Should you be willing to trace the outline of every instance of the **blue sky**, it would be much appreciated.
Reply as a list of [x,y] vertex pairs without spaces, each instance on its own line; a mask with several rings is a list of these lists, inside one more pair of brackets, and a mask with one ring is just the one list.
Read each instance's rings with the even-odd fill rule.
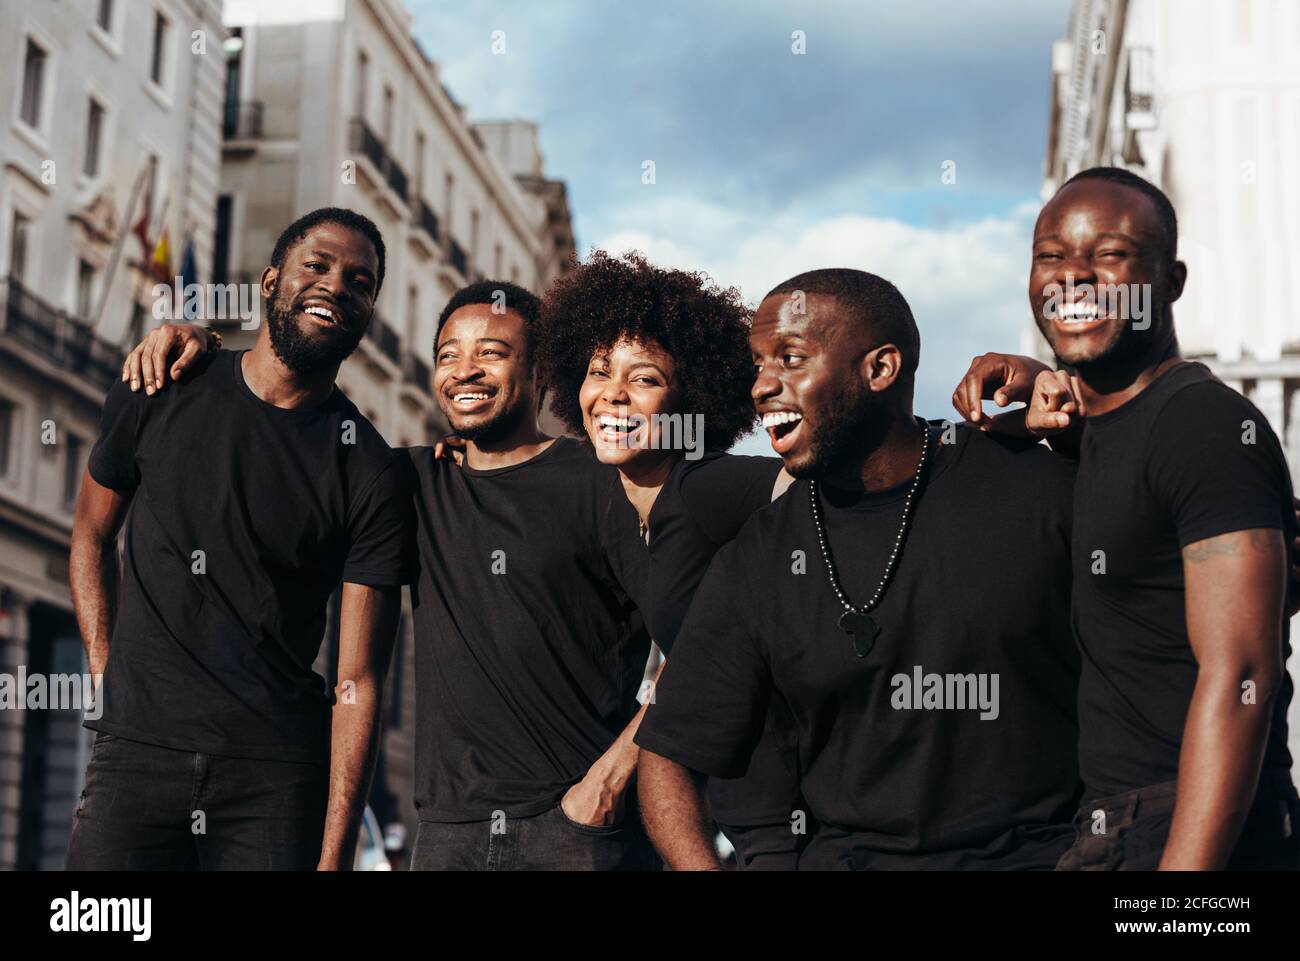
[[[788,275],[814,267],[854,265],[894,280],[913,306],[923,339],[916,410],[930,417],[950,415],[948,396],[973,354],[989,349],[1018,350],[1029,316],[1025,292],[1030,234],[1039,199],[1049,100],[1051,43],[1067,30],[1069,0],[930,0],[835,2],[621,2],[550,0],[546,3],[408,0],[421,44],[441,65],[444,82],[475,120],[521,117],[538,122],[548,175],[567,180],[581,256],[593,246],[640,249],[665,265],[705,270],[720,283],[739,287],[751,304]],[[641,183],[644,160],[655,161],[655,184]],[[505,53],[492,53],[493,31],[504,31]],[[806,53],[792,53],[795,30],[804,31]],[[945,162],[955,164],[956,183],[942,183]],[[748,452],[769,452],[762,438],[742,445]]]

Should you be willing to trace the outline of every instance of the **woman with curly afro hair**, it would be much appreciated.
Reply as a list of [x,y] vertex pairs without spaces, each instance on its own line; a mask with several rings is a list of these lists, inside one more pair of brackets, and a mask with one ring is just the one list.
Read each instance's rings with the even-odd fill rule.
[[[751,314],[735,288],[718,288],[705,274],[658,267],[636,252],[616,256],[599,250],[555,281],[545,296],[535,337],[539,375],[552,393],[552,411],[574,433],[586,435],[597,459],[618,469],[625,493],[638,512],[650,559],[646,619],[655,641],[667,655],[714,553],[734,537],[749,516],[780,495],[792,480],[778,458],[729,455],[724,451],[755,426],[752,354],[748,342]],[[790,726],[774,708],[744,778],[710,781],[708,795],[711,812],[731,843],[741,868],[793,869],[800,839],[790,829],[791,812],[801,808]]]

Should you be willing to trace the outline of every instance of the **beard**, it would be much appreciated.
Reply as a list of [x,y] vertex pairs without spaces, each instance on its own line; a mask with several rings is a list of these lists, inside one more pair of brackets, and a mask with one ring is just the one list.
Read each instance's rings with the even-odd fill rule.
[[272,289],[267,311],[267,321],[272,349],[278,358],[294,373],[304,375],[335,367],[354,352],[365,332],[365,324],[360,325],[355,329],[345,327],[327,328],[314,332],[305,332],[298,322],[293,303],[282,303],[278,283]]
[[516,404],[516,408],[506,407],[487,418],[467,426],[458,426],[448,414],[448,420],[454,433],[465,440],[477,442],[490,442],[506,436],[516,429],[526,412]]
[[805,460],[798,464],[786,464],[786,470],[795,478],[819,478],[830,474],[878,446],[883,437],[886,420],[880,405],[859,378],[851,378],[852,390],[836,394],[833,404],[817,417],[818,425],[809,445],[809,452]]
[[1173,325],[1167,314],[1167,305],[1158,287],[1149,305],[1148,328],[1144,330],[1135,329],[1133,318],[1119,321],[1099,345],[1092,347],[1071,346],[1069,337],[1058,333],[1050,319],[1043,317],[1043,307],[1037,307],[1035,317],[1038,328],[1060,364],[1076,371],[1082,376],[1090,374],[1096,379],[1105,379],[1106,372],[1124,368],[1163,346],[1175,335]]

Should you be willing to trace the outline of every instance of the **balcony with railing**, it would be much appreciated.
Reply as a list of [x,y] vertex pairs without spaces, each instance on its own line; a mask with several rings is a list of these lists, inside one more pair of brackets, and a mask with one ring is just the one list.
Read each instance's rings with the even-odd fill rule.
[[384,143],[369,127],[361,117],[351,120],[351,149],[359,152],[371,163],[380,176],[405,204],[407,201],[407,175],[389,152]]
[[98,337],[90,327],[49,304],[25,288],[18,279],[12,278],[0,288],[3,292],[4,306],[0,314],[0,337],[25,346],[103,391],[107,391],[120,374],[124,355],[117,347]]
[[438,218],[434,212],[425,202],[422,198],[417,198],[414,202],[413,222],[417,228],[424,231],[434,243],[438,243],[440,239]]
[[402,370],[404,383],[413,386],[427,396],[432,396],[432,387],[431,370],[428,364],[414,354],[409,352],[402,357]]
[[229,101],[223,106],[222,135],[224,140],[248,140],[261,138],[263,134],[263,104],[259,101]]
[[1126,124],[1129,129],[1148,129],[1154,125],[1155,80],[1153,50],[1148,47],[1132,47],[1128,49],[1127,68],[1125,74],[1125,100]]
[[463,248],[453,239],[448,243],[448,261],[459,273],[463,277],[468,279],[469,273],[468,258]]
[[395,365],[401,366],[401,348],[399,335],[375,312],[365,333],[365,339],[369,341],[385,356]]

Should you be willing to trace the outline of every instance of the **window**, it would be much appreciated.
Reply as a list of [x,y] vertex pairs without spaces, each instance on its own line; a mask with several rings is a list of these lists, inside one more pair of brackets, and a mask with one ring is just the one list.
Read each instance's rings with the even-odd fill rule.
[[419,295],[418,288],[413,285],[408,288],[407,321],[406,338],[408,349],[414,344],[418,321],[419,301]]
[[228,194],[218,196],[212,266],[214,283],[225,283],[229,281],[229,262],[231,246],[232,216],[233,196]]
[[357,71],[354,106],[354,114],[358,117],[364,117],[366,112],[366,102],[368,79],[368,58],[364,51],[358,51],[357,64]]
[[0,398],[0,478],[9,477],[11,464],[11,453],[17,414],[15,405],[6,399]]
[[164,76],[166,65],[166,42],[169,25],[167,19],[161,12],[155,11],[154,27],[150,73],[151,80],[159,86],[163,86]]
[[72,434],[67,434],[65,442],[66,450],[64,468],[63,491],[63,503],[70,506],[75,504],[80,487],[82,454],[85,445],[82,439]]
[[394,94],[390,86],[385,85],[383,95],[382,137],[386,145],[391,145],[393,136]]
[[76,304],[77,318],[84,323],[89,323],[93,316],[93,296],[95,276],[95,270],[94,266],[82,258],[78,263],[77,296]]
[[46,52],[32,39],[28,37],[24,69],[20,116],[24,123],[35,130],[40,128],[44,77],[47,60]]
[[226,71],[223,116],[223,138],[233,138],[239,131],[239,114],[242,62],[242,55],[244,44],[241,27],[234,27],[223,45],[226,61]]
[[100,151],[105,112],[103,106],[91,97],[89,103],[86,138],[86,149],[83,166],[83,172],[90,177],[98,176],[100,164]]
[[23,214],[15,210],[12,224],[11,239],[11,259],[9,267],[10,276],[21,281],[25,279],[28,263],[28,244],[31,224],[31,220]]
[[422,199],[422,185],[425,150],[425,137],[423,133],[417,131],[415,137],[415,156],[413,172],[413,191],[416,198]]
[[469,258],[472,266],[476,262],[479,243],[480,213],[476,210],[472,210],[471,219]]
[[97,7],[96,23],[104,31],[111,34],[112,30],[113,0],[99,0]]
[[444,201],[443,208],[444,214],[447,224],[447,230],[451,231],[452,209],[452,205],[454,190],[454,176],[450,173],[445,174],[444,189]]

